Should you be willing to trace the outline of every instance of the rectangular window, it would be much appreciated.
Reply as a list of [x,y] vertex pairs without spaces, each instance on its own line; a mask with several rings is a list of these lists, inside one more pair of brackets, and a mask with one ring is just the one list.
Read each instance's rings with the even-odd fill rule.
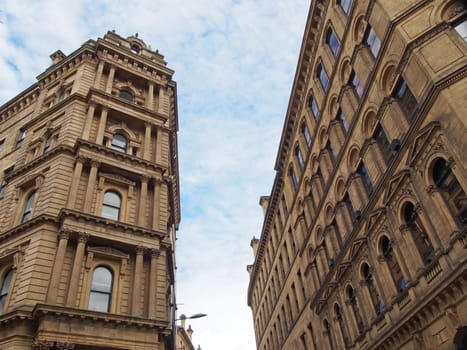
[[313,116],[316,121],[318,121],[320,117],[319,109],[317,105],[316,101],[313,96],[310,96],[309,102],[309,106],[312,112]]
[[377,143],[386,162],[390,161],[389,160],[392,156],[392,152],[390,144],[383,129],[382,129],[381,125],[378,125],[373,135],[373,137]]
[[407,117],[410,122],[413,116],[417,106],[417,102],[413,94],[407,84],[405,80],[401,77],[398,82],[395,89],[393,95],[399,102]]
[[3,178],[0,184],[0,198],[3,197],[5,190],[8,184],[8,182],[6,179],[6,178],[9,174],[13,172],[14,168],[14,166],[11,166],[5,170],[3,174]]
[[341,108],[338,112],[337,115],[337,119],[341,121],[344,128],[346,132],[346,134],[349,130],[349,126],[344,113]]
[[338,0],[338,3],[341,7],[346,15],[347,17],[350,13],[351,9],[353,0]]
[[318,67],[317,71],[317,75],[319,79],[323,89],[326,92],[328,90],[329,84],[329,79],[327,73],[321,63]]
[[366,188],[369,194],[370,193],[372,192],[372,184],[371,179],[367,170],[362,161],[359,166],[357,171],[360,175]]
[[353,86],[359,98],[361,98],[363,94],[363,86],[354,70],[352,72],[349,79],[350,84]]
[[308,128],[305,122],[303,122],[301,130],[306,142],[308,149],[311,145],[311,141],[312,142],[311,136]]
[[0,140],[0,152],[3,150],[4,146],[4,139],[2,140]]
[[463,20],[454,26],[454,28],[463,39],[466,43],[467,41],[467,18],[464,18]]
[[366,31],[364,39],[364,43],[368,45],[370,49],[370,50],[375,58],[377,57],[381,47],[381,42],[373,28],[369,25]]
[[16,146],[14,147],[18,148],[20,147],[23,141],[26,136],[26,130],[24,129],[20,129],[17,139],[16,144]]
[[298,188],[298,181],[294,171],[292,167],[289,170],[289,175],[291,179],[294,189],[297,190]]
[[331,27],[327,29],[326,36],[326,42],[331,50],[331,53],[332,51],[334,57],[337,57],[340,48],[340,44],[339,40],[336,35],[332,28]]

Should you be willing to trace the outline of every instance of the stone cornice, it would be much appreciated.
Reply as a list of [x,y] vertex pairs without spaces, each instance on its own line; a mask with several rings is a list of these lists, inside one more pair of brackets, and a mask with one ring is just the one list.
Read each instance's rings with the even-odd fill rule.
[[22,224],[16,226],[11,229],[4,232],[0,234],[0,243],[6,240],[24,233],[29,230],[40,225],[51,224],[58,227],[58,222],[57,217],[45,214],[42,214],[31,219]]
[[123,324],[129,326],[141,328],[141,327],[150,328],[157,328],[170,334],[170,330],[168,328],[170,325],[169,321],[165,320],[151,319],[140,317],[110,313],[99,312],[62,306],[45,304],[36,304],[32,312],[29,317],[38,320],[44,317],[50,316],[63,318],[74,319],[84,322],[88,321],[92,323],[98,322],[111,323],[121,325]]

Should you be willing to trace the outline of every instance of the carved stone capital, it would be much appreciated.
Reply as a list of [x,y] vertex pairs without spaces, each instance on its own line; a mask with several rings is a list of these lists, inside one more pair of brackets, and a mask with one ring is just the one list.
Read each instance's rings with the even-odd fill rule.
[[100,164],[101,163],[95,160],[91,160],[91,167],[95,168],[99,168]]
[[160,255],[160,250],[156,249],[151,249],[150,252],[152,258],[158,258]]
[[137,255],[143,255],[146,250],[146,248],[142,246],[136,246],[135,249]]
[[78,242],[81,243],[85,243],[87,242],[89,238],[89,234],[88,234],[85,232],[79,232],[78,237]]
[[61,239],[67,240],[69,239],[71,232],[72,231],[66,230],[61,230],[58,235],[59,240],[63,240]]

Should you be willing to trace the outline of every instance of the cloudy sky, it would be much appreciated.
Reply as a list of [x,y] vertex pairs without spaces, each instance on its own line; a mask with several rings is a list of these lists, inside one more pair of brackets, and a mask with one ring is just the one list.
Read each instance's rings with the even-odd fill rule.
[[181,177],[182,222],[178,233],[177,260],[177,293],[179,314],[207,313],[209,317],[188,321],[194,329],[193,342],[204,350],[249,350],[255,348],[252,316],[247,304],[248,275],[245,267],[254,261],[249,243],[253,235],[259,236],[262,224],[262,210],[258,204],[259,196],[270,194],[274,173],[273,168],[309,6],[309,0],[86,0],[64,1],[42,0],[7,0],[0,3],[0,106],[34,82],[36,77],[50,65],[49,55],[58,49],[68,55],[87,40],[100,38],[110,29],[125,37],[136,34],[154,49],[158,49],[175,71],[174,80],[178,83],[179,131],[179,154]]

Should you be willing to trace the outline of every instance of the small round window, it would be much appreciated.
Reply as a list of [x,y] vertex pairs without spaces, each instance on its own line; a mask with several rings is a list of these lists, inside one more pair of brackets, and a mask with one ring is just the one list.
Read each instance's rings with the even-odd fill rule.
[[130,91],[126,90],[121,90],[119,94],[119,97],[129,101],[132,102],[133,100],[133,95]]

